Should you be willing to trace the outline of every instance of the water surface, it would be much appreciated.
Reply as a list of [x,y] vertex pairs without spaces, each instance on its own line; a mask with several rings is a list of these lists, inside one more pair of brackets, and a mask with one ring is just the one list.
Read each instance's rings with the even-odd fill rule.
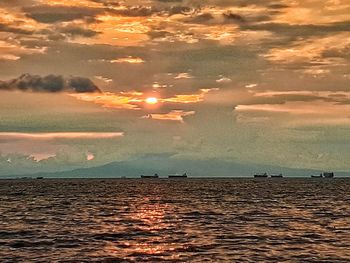
[[118,179],[94,180],[90,179],[34,180],[0,180],[0,262],[213,262],[350,262],[350,179],[275,179],[186,179],[182,180],[146,179]]

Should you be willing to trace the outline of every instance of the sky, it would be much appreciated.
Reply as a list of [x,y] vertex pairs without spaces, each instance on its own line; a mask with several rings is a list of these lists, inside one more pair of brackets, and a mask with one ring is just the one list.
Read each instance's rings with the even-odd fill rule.
[[0,0],[0,176],[15,174],[59,171],[98,166],[113,162],[124,161],[155,155],[165,155],[174,160],[217,160],[250,165],[269,165],[293,168],[350,171],[350,2],[346,0],[71,0]]

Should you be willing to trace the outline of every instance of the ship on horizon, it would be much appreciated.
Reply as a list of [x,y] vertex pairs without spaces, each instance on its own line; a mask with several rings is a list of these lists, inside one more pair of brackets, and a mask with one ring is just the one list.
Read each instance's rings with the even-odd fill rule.
[[265,173],[258,174],[254,174],[254,178],[267,178],[268,176],[268,175],[265,171]]
[[266,173],[254,174],[254,178],[269,178],[267,177],[274,178],[283,178],[283,174],[282,173],[278,174],[270,174],[269,176],[269,174],[265,172]]
[[334,178],[334,172],[324,172],[318,175],[311,175],[311,178]]
[[270,177],[273,178],[283,178],[283,174],[281,173],[279,174],[271,174]]
[[182,174],[172,174],[168,175],[168,178],[187,178],[187,176],[188,178],[187,173],[183,173],[185,174],[180,175]]
[[159,178],[159,176],[157,173],[153,175],[141,175],[141,178],[146,179],[154,179]]

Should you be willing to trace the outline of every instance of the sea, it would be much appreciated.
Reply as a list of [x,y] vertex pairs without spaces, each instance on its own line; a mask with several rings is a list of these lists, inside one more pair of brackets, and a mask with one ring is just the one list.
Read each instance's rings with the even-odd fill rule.
[[84,179],[0,180],[0,262],[186,262],[350,262],[350,178],[337,178],[331,179],[313,178],[234,178],[230,179],[220,178],[186,179]]

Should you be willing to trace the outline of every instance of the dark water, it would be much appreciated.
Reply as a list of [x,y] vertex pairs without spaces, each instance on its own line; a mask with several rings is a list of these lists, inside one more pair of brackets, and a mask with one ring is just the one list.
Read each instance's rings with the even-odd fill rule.
[[197,262],[350,262],[350,179],[202,179],[168,180],[77,180],[0,180],[0,262]]

